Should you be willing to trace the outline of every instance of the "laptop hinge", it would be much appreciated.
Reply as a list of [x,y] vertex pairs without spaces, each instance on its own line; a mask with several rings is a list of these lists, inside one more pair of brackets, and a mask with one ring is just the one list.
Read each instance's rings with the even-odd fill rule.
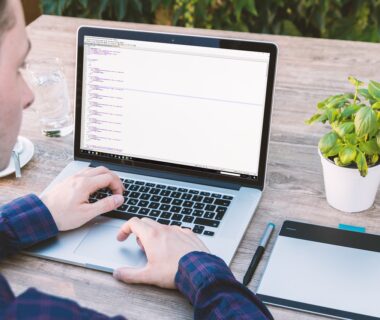
[[98,161],[91,161],[90,167],[104,166],[113,171],[117,171],[135,174],[167,179],[186,182],[216,187],[234,190],[239,190],[241,186],[238,184],[208,178],[196,177],[188,175],[170,172],[166,171],[156,170],[148,168],[143,168],[134,166],[122,165]]

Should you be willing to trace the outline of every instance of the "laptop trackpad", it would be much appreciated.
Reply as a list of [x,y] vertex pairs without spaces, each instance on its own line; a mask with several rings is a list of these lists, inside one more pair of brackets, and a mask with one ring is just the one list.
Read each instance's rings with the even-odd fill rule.
[[136,237],[133,235],[129,236],[128,239],[123,242],[119,242],[116,238],[119,228],[115,226],[106,225],[102,223],[95,223],[91,228],[74,252],[77,255],[83,256],[86,260],[88,267],[110,272],[115,268],[125,266],[139,267],[145,265],[147,261],[145,254],[136,243]]

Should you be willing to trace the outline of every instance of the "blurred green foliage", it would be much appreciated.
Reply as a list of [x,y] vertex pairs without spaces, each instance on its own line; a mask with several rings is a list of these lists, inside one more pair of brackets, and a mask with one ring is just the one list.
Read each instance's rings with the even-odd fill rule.
[[120,0],[40,0],[42,9],[45,14],[50,14],[123,21],[163,24],[192,27],[276,34],[356,40],[380,42],[380,0],[260,0]]

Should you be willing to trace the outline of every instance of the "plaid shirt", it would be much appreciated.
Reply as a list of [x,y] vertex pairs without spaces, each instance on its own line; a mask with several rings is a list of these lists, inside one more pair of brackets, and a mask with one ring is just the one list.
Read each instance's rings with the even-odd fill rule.
[[[176,286],[189,300],[194,306],[194,319],[253,319],[258,320],[273,319],[266,307],[261,303],[253,293],[238,282],[234,277],[226,264],[218,257],[203,252],[192,252],[181,258],[175,280]],[[15,200],[4,206],[0,207],[0,259],[38,242],[57,235],[58,231],[55,223],[49,211],[37,196],[29,195]],[[76,302],[42,293],[33,288],[27,290],[16,298],[5,279],[0,273],[0,319],[112,319],[117,320],[125,318],[118,316],[111,318],[94,311],[79,306]]]

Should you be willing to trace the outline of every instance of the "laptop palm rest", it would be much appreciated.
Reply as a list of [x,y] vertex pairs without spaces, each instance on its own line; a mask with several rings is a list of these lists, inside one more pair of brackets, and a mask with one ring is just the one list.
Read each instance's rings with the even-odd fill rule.
[[114,269],[118,267],[125,266],[138,267],[146,264],[146,256],[136,243],[136,239],[133,235],[123,242],[119,242],[116,238],[119,228],[115,226],[109,226],[102,223],[95,223],[87,234],[75,250],[73,254],[81,256],[87,261],[86,266],[95,268],[98,266],[105,269],[107,268]]

